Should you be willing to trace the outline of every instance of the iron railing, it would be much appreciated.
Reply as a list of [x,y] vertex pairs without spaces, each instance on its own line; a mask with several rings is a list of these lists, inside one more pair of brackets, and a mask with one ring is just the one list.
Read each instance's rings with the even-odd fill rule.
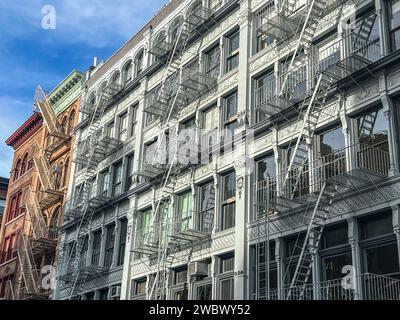
[[[344,278],[335,279],[321,282],[308,284],[304,287],[295,287],[291,289],[288,285],[281,289],[272,289],[268,292],[264,287],[260,292],[258,299],[263,300],[285,300],[290,289],[291,291],[290,300],[353,300],[357,299],[366,300],[400,300],[400,280],[384,275],[366,273],[361,275],[351,278],[351,283],[346,282]],[[356,290],[355,282],[361,283],[361,288]]]
[[211,234],[213,226],[214,209],[210,209],[205,211],[197,213],[191,210],[186,212],[182,212],[175,215],[174,220],[172,231],[174,233],[179,233],[183,234],[188,233],[194,234],[192,232],[204,234]]
[[379,176],[384,177],[388,175],[389,169],[389,153],[382,149],[364,144],[359,143],[343,149],[332,152],[333,153],[318,158],[301,166],[292,168],[284,186],[283,183],[287,175],[286,169],[277,176],[268,178],[255,183],[256,209],[257,214],[256,219],[258,215],[263,215],[267,209],[273,210],[273,203],[277,202],[279,197],[289,199],[293,198],[297,199],[309,195],[311,192],[320,190],[323,183],[357,169],[366,170]]

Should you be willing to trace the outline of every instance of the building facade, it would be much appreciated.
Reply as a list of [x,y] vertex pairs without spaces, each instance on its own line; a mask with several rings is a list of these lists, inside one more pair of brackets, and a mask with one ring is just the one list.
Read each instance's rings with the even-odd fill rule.
[[400,1],[253,1],[173,0],[107,61],[92,67],[87,75],[79,124],[67,212],[62,229],[62,248],[56,298],[94,299],[386,299],[399,297],[399,206],[400,202],[399,161],[399,50]]
[[2,252],[1,259],[1,298],[10,299],[48,299],[52,297],[51,281],[44,280],[51,273],[51,267],[55,266],[58,253],[57,249],[59,224],[63,216],[64,201],[67,195],[71,162],[71,149],[74,144],[73,132],[78,119],[82,75],[75,70],[49,94],[45,96],[40,88],[36,89],[35,108],[33,115],[5,142],[14,149],[14,157],[9,190],[1,232],[0,244]]
[[[7,192],[9,181],[9,179],[1,177],[0,178],[0,221],[2,221],[2,217],[4,213],[5,206],[6,200]],[[1,228],[1,223],[0,226]]]

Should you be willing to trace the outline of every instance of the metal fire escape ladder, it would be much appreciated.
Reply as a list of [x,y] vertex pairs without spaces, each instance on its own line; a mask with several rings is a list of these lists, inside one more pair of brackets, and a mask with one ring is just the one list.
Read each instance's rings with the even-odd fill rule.
[[55,181],[53,171],[49,162],[49,160],[45,153],[39,146],[36,141],[32,146],[31,150],[34,164],[38,171],[39,177],[42,187],[44,191],[51,190],[55,190]]
[[46,222],[42,214],[41,207],[30,186],[26,189],[25,200],[25,204],[26,210],[30,219],[31,224],[34,238],[36,240],[46,238],[48,235],[48,231]]
[[[325,103],[330,85],[332,81],[326,80],[325,76],[321,73],[318,78],[313,94],[310,100],[305,100],[303,103],[302,109],[306,109],[300,130],[298,132],[298,137],[294,149],[293,149],[290,161],[283,183],[283,189],[285,189],[287,182],[291,175],[292,169],[297,168],[302,168],[305,164],[308,158],[308,150],[304,147],[309,144],[314,135],[316,127],[320,114],[320,112]],[[297,190],[290,190],[290,198],[292,198],[294,193]],[[297,181],[294,186],[297,186]],[[304,143],[304,137],[306,141]]]
[[[304,63],[304,58],[296,62],[296,60],[301,48],[304,48],[305,52],[310,46],[319,22],[323,14],[325,8],[326,2],[325,0],[312,0],[308,8],[307,14],[304,20],[301,20],[302,26],[300,34],[298,40],[297,40],[295,49],[292,55],[291,61],[288,67],[288,71],[281,85],[280,96],[284,93],[285,87],[288,80],[289,75],[294,66]],[[295,1],[290,5],[295,7]]]
[[304,292],[310,276],[315,254],[318,248],[324,227],[327,218],[329,214],[329,206],[334,195],[326,190],[327,187],[325,182],[321,188],[320,192],[311,216],[309,219],[307,230],[303,245],[299,247],[296,242],[296,248],[301,249],[301,251],[291,283],[285,299],[290,300],[293,294],[293,288],[300,288],[300,292],[297,298],[302,299],[304,296]]
[[77,192],[83,192],[83,201],[84,206],[82,215],[78,224],[73,246],[67,263],[72,260],[72,265],[76,267],[76,274],[75,274],[70,293],[70,299],[72,299],[76,285],[79,279],[79,270],[78,270],[81,251],[89,230],[89,222],[92,220],[94,212],[89,206],[88,202],[89,184],[90,179],[91,179],[96,171],[97,160],[96,155],[97,149],[93,138],[100,125],[100,121],[104,114],[106,109],[107,103],[112,96],[120,90],[117,84],[111,83],[101,91],[99,98],[93,111],[90,120],[88,136],[92,138],[90,142],[89,155],[89,159],[84,174],[82,190]]
[[59,129],[59,124],[57,120],[57,118],[50,104],[47,100],[46,96],[41,87],[42,86],[37,86],[35,92],[34,102],[34,106],[38,108],[40,110],[46,125],[50,134],[50,135],[59,136],[65,136],[65,134],[61,133]]
[[36,269],[34,264],[34,260],[30,248],[29,243],[25,237],[21,232],[20,235],[20,244],[17,248],[17,253],[26,289],[27,294],[34,294],[38,292],[38,285],[37,281],[38,277]]

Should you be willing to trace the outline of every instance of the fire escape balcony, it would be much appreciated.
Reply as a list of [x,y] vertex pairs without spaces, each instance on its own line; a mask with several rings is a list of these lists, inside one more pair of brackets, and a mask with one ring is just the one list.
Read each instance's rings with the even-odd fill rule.
[[[256,206],[257,218],[266,215],[264,214],[284,213],[302,208],[310,202],[316,201],[319,192],[323,184],[326,183],[328,188],[335,189],[335,195],[350,193],[349,192],[356,191],[383,180],[388,176],[389,166],[389,155],[387,151],[364,144],[358,143],[347,148],[333,152],[333,153],[317,159],[302,166],[292,169],[290,173],[284,172],[280,175],[263,180],[255,183]],[[286,184],[282,186],[283,182],[287,178]]]
[[167,37],[166,34],[165,34],[154,40],[149,49],[149,53],[153,55],[157,58],[159,59],[165,57],[172,47],[172,44],[167,41]]
[[54,230],[50,230],[41,209],[40,203],[36,195],[32,191],[30,186],[24,191],[25,197],[23,207],[25,208],[29,219],[32,230],[32,237],[28,238],[31,240],[31,249],[33,256],[36,256],[44,252],[44,251],[55,250],[57,242],[57,232]]
[[178,243],[183,245],[201,241],[210,237],[213,228],[214,214],[214,209],[210,209],[202,212],[196,213],[192,210],[187,212],[180,213],[175,215],[174,220],[172,227],[171,241]]
[[149,226],[137,230],[135,237],[134,249],[132,250],[136,253],[150,256],[157,255],[160,247],[162,248],[165,241],[169,241],[169,228],[164,220],[163,222],[156,222]]
[[[253,99],[256,109],[264,113],[269,117],[279,113],[288,108],[310,97],[312,94],[318,78],[321,73],[325,75],[323,79],[323,87],[328,88],[331,83],[335,83],[366,67],[370,64],[380,59],[380,48],[378,43],[366,40],[354,34],[350,35],[333,43],[333,44],[310,58],[296,64],[292,69],[287,71],[276,77],[254,90],[253,95]],[[349,52],[343,59],[341,55],[350,40],[352,44]],[[282,84],[286,84],[282,89]]]
[[91,137],[77,143],[77,147],[73,161],[85,167],[92,165],[98,166],[96,165],[108,157],[122,144],[120,140],[110,137],[106,135],[101,135],[100,137],[96,137],[94,142],[91,144]]

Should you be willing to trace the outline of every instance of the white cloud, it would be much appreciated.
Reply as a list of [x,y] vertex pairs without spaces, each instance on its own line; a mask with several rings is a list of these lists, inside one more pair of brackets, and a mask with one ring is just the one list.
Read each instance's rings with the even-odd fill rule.
[[[95,47],[104,47],[116,42],[126,40],[136,31],[142,27],[167,0],[115,0],[111,1],[97,0],[52,0],[54,1],[46,0],[35,1],[27,0],[16,0],[11,4],[0,3],[0,24],[8,26],[6,31],[3,27],[5,37],[21,37],[36,34],[43,43],[56,40],[65,43],[83,43]],[[53,5],[56,10],[57,25],[56,30],[41,30],[41,22],[43,17],[41,10],[44,5]]]

